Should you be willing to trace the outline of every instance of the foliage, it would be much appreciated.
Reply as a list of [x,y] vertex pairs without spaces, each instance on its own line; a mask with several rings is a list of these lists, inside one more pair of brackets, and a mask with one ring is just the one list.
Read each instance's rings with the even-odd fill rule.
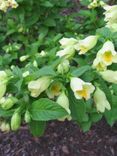
[[[34,136],[39,136],[43,135],[46,126],[46,122],[52,120],[58,120],[62,121],[66,120],[74,120],[85,131],[89,130],[93,123],[98,122],[103,116],[111,126],[117,121],[117,56],[116,52],[117,46],[117,32],[111,29],[117,23],[117,19],[113,17],[113,20],[106,18],[106,21],[104,16],[108,16],[108,12],[104,14],[104,9],[105,3],[97,3],[97,6],[89,9],[90,2],[82,0],[79,5],[80,5],[79,10],[64,15],[64,10],[69,10],[74,7],[73,3],[69,0],[17,0],[18,5],[17,8],[9,7],[6,12],[0,11],[0,18],[0,87],[0,126],[2,131],[17,130],[24,122],[28,124],[31,132]],[[109,76],[111,72],[113,75]],[[5,122],[4,126],[1,125]]]

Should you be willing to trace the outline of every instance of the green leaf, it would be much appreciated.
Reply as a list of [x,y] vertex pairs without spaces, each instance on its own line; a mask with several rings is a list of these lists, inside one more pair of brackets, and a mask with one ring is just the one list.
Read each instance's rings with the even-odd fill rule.
[[55,27],[56,25],[56,21],[54,19],[50,18],[46,19],[46,20],[44,24],[49,27]]
[[69,91],[69,98],[70,106],[71,114],[73,119],[79,122],[86,121],[88,121],[88,114],[86,112],[86,103],[82,100],[77,100],[74,96],[73,92],[70,90]]
[[103,114],[97,113],[92,113],[90,116],[92,122],[94,122],[94,123],[99,121],[100,119],[101,121],[102,115]]
[[31,121],[30,125],[28,126],[30,126],[30,130],[34,137],[35,136],[42,136],[44,133],[46,126],[46,122],[40,121]]
[[12,116],[12,115],[14,111],[15,110],[7,110],[9,111],[3,110],[1,107],[0,110],[0,117],[8,117]]
[[41,5],[45,7],[50,7],[48,8],[53,7],[53,4],[51,2],[47,1],[46,1],[41,4]]
[[76,69],[71,72],[71,75],[75,77],[78,77],[82,75],[87,71],[91,70],[91,67],[88,65],[84,66],[83,66]]
[[43,76],[55,76],[56,74],[52,67],[50,66],[46,66],[42,68],[34,73],[33,76],[35,79],[40,77]]
[[112,88],[115,94],[117,95],[117,84],[112,84]]
[[112,97],[111,92],[108,86],[107,87],[107,83],[99,76],[98,78],[100,78],[98,80],[100,81],[98,82],[100,85],[100,87],[104,92],[105,93],[108,100],[111,105],[112,103]]
[[65,116],[69,114],[65,111],[65,109],[60,106],[60,105],[53,101],[46,98],[43,98],[38,100],[34,102],[33,102],[31,107],[30,110],[32,117],[33,120],[40,121],[47,121],[57,119]]

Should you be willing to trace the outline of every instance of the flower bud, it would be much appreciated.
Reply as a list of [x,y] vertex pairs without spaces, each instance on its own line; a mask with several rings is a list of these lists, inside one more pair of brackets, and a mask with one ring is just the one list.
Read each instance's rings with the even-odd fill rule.
[[11,129],[14,131],[18,130],[20,128],[21,122],[21,115],[20,114],[15,112],[12,117],[11,120]]
[[6,110],[7,110],[13,107],[13,106],[18,100],[18,99],[12,96],[10,97],[5,98],[3,97],[0,101],[1,107]]
[[45,76],[43,77],[42,77],[34,81],[29,82],[28,87],[29,91],[31,92],[31,96],[33,97],[37,97],[44,91],[48,88],[51,82],[51,77],[49,76]]
[[57,103],[62,107],[69,113],[67,114],[71,114],[71,112],[69,106],[69,102],[68,98],[64,92],[62,93],[61,93],[57,100]]
[[34,60],[33,63],[34,67],[38,67],[38,64],[36,60]]
[[6,91],[6,84],[5,84],[1,82],[0,83],[0,99],[3,97]]
[[117,71],[107,70],[99,73],[101,74],[101,75],[104,80],[108,82],[117,84]]
[[3,121],[0,127],[1,131],[5,132],[9,132],[10,131],[10,127],[9,123],[7,123],[4,121]]
[[64,60],[61,64],[59,64],[57,69],[58,73],[63,74],[67,73],[69,71],[70,65],[68,60]]
[[0,71],[0,81],[3,81],[7,79],[7,75],[5,71]]
[[23,62],[29,58],[29,55],[25,55],[20,57],[20,61]]
[[27,110],[26,110],[24,118],[26,123],[30,123],[31,119],[31,115],[29,111]]
[[64,49],[57,52],[56,55],[57,56],[62,57],[66,57],[64,58],[68,59],[74,56],[75,52],[75,51],[74,47],[69,46]]
[[94,94],[94,100],[97,110],[98,111],[102,113],[105,112],[105,109],[110,110],[111,108],[110,104],[107,99],[105,93],[99,88],[97,88]]
[[23,77],[25,78],[26,77],[30,74],[29,71],[27,71],[23,73]]

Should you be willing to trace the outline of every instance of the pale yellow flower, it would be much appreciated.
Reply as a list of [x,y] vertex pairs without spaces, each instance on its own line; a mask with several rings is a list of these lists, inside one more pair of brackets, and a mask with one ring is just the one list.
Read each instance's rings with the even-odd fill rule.
[[63,48],[65,48],[69,46],[73,46],[79,41],[77,39],[71,38],[62,38],[59,42]]
[[106,10],[104,14],[105,14],[105,21],[107,21],[108,23],[108,21],[112,23],[116,23],[117,21],[117,5],[109,6],[110,5],[105,5],[103,8]]
[[100,62],[102,62],[107,66],[111,65],[113,63],[117,63],[117,52],[115,51],[114,44],[110,41],[108,41],[104,43],[103,47],[99,50],[97,54],[97,58],[101,59],[100,60]]
[[95,88],[91,83],[87,82],[85,82],[79,78],[73,77],[72,79],[71,77],[71,81],[70,84],[71,88],[73,91],[76,98],[77,99],[82,99],[83,98],[87,100],[90,99],[91,95],[91,93],[93,93],[95,89]]
[[75,53],[75,49],[73,47],[69,46],[65,48],[66,49],[61,50],[56,53],[56,56],[63,57],[65,57],[67,59],[71,58]]
[[108,82],[117,84],[117,71],[107,70],[99,73],[101,74],[101,75],[104,80]]
[[52,82],[48,89],[46,91],[48,97],[50,98],[54,98],[54,97],[59,95],[62,89],[62,84],[59,82]]
[[31,96],[33,97],[37,97],[44,91],[48,88],[51,82],[51,77],[47,76],[43,76],[45,77],[42,77],[34,81],[29,82],[28,87],[29,91],[31,92]]
[[105,109],[110,110],[111,108],[110,104],[107,99],[105,93],[99,88],[97,88],[94,94],[94,100],[96,107],[97,111],[101,112],[101,113],[105,112]]
[[64,92],[62,92],[57,99],[57,101],[55,101],[69,113],[67,114],[71,114],[71,112],[69,106],[69,102],[68,98]]
[[91,66],[95,69],[97,69],[97,71],[103,71],[107,69],[106,65],[98,58],[96,58],[93,63],[93,66]]
[[65,59],[66,60],[64,60],[58,65],[57,69],[58,73],[63,74],[67,73],[69,71],[70,65],[69,61]]
[[75,44],[75,49],[78,50],[80,55],[83,54],[85,54],[86,53],[96,45],[98,37],[96,36],[92,36],[94,35],[90,36],[89,36],[82,40],[79,40],[78,44],[76,46]]

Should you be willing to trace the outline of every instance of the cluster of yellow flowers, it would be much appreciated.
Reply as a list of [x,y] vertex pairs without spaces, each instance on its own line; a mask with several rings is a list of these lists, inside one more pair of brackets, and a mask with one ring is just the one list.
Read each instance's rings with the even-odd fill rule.
[[0,0],[0,10],[4,11],[5,12],[6,12],[8,8],[17,8],[18,7],[18,3],[14,0]]
[[105,14],[104,12],[105,17],[105,21],[108,23],[105,25],[113,31],[117,31],[117,5],[110,6],[108,5],[104,5],[103,7],[105,10]]
[[79,51],[79,55],[85,54],[86,53],[96,45],[98,37],[93,35],[91,36],[89,36],[84,39],[80,40],[79,40],[72,38],[63,38],[59,41],[61,45],[62,50],[58,51],[56,55],[57,56],[62,57],[66,57],[64,58],[69,59],[74,56],[75,52],[78,51]]

